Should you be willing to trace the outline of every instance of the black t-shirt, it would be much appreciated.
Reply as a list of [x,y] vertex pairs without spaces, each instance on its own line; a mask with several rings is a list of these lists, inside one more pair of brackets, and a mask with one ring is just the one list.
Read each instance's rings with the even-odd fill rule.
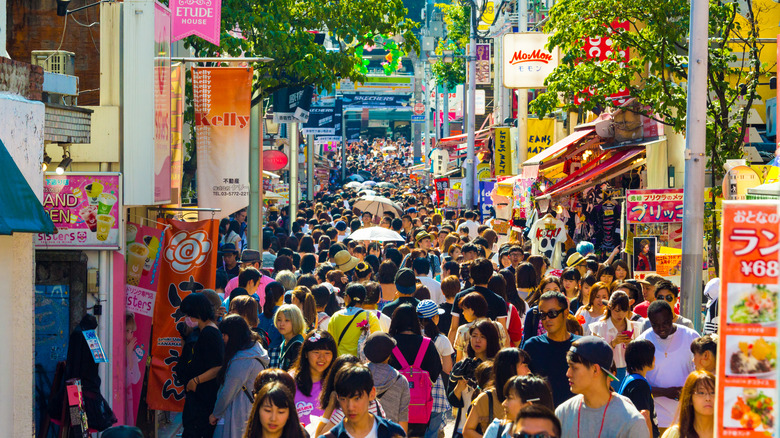
[[439,315],[439,321],[437,325],[440,332],[444,333],[446,335],[449,331],[452,317],[451,312],[454,304],[444,302],[446,303],[439,304],[439,308],[443,309],[445,312]]
[[412,296],[402,296],[389,303],[385,304],[381,312],[392,318],[393,313],[397,307],[404,304],[408,304],[412,305],[415,310],[420,301]]
[[[221,332],[216,327],[208,326],[202,330],[194,347],[192,357],[186,369],[186,378],[185,385],[191,379],[217,366],[222,366],[224,354],[224,345]],[[185,412],[189,418],[205,415],[206,418],[212,411],[216,401],[219,384],[216,378],[199,384],[194,392],[187,391],[185,401]]]
[[[474,286],[458,293],[455,298],[452,308],[451,314],[461,316],[461,309],[459,305],[461,299],[470,292],[479,292],[486,300],[488,307],[488,312],[487,317],[495,321],[499,318],[507,316],[507,306],[505,300],[495,293],[484,287],[478,286]],[[461,323],[465,323],[465,321],[460,321]]]
[[523,345],[522,349],[530,355],[531,359],[529,366],[530,371],[534,374],[543,376],[547,378],[551,386],[554,404],[556,407],[563,403],[574,395],[570,389],[566,375],[568,367],[566,359],[566,355],[574,341],[581,337],[576,335],[571,335],[567,341],[561,342],[551,341],[546,334],[529,338]]
[[[413,365],[414,362],[423,340],[423,336],[411,334],[397,334],[392,337],[396,340],[398,349],[399,349],[409,365]],[[430,380],[435,383],[442,371],[441,358],[434,344],[433,339],[429,343],[421,364],[421,368],[429,373]],[[402,367],[393,353],[388,363],[392,367],[400,371]]]
[[219,267],[217,271],[222,270],[226,272],[229,281],[233,278],[238,276],[240,272],[240,266],[241,265],[237,264],[232,269],[228,269],[225,265]]
[[660,435],[657,423],[657,420],[654,408],[654,401],[650,386],[646,380],[638,377],[626,384],[621,393],[632,401],[637,410],[648,410],[652,421],[653,431],[653,438],[658,438]]

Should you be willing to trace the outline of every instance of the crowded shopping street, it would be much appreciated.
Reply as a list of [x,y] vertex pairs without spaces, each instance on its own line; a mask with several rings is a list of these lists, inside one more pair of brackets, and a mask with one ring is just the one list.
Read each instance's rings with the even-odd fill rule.
[[410,0],[320,2],[265,0],[58,0],[50,4],[0,0],[0,171],[9,190],[0,191],[0,292],[10,314],[0,325],[0,428],[2,437],[71,438],[779,438],[778,297],[780,290],[780,152],[777,75],[780,10],[776,1],[455,0],[439,3]]

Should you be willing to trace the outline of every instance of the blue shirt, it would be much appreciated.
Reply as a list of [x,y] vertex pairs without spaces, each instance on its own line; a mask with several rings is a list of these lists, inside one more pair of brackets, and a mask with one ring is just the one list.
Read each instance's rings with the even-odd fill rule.
[[547,335],[533,336],[523,344],[522,349],[530,355],[531,359],[529,366],[532,373],[546,377],[551,386],[554,404],[556,407],[563,403],[574,395],[570,389],[566,375],[568,369],[568,365],[566,359],[566,355],[574,341],[581,337],[577,335],[571,335],[569,339],[563,342],[558,342],[550,340]]

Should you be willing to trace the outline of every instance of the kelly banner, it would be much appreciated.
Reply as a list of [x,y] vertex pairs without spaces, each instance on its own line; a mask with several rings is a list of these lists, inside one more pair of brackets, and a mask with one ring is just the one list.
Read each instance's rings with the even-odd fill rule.
[[777,360],[778,288],[780,245],[780,215],[777,202],[751,201],[724,201],[722,213],[721,258],[721,279],[719,301],[719,328],[715,406],[715,437],[772,437],[777,421],[775,407],[778,401],[777,379],[778,375]]
[[207,288],[214,289],[217,264],[218,219],[195,222],[168,221],[170,227],[165,234],[159,262],[159,282],[154,306],[150,372],[147,390],[147,402],[150,409],[172,411],[181,411],[184,403],[184,382],[179,381],[173,373],[173,368],[179,358],[183,342],[179,331],[185,329],[184,316],[179,310],[182,299],[191,293]]
[[172,17],[171,39],[172,43],[191,35],[197,36],[217,46],[220,45],[221,0],[170,0],[169,5]]
[[683,189],[648,189],[646,190],[628,190],[626,196],[627,205],[626,203],[627,219],[629,223],[681,223],[683,214]]
[[513,174],[511,147],[510,128],[506,127],[495,129],[495,156],[494,163],[496,176],[507,176]]
[[218,68],[193,68],[193,77],[198,169],[197,174],[199,207],[218,208],[222,209],[214,215],[210,212],[200,212],[200,219],[215,217],[219,219],[227,217],[234,212],[247,206],[249,202],[249,173],[247,163],[249,154],[250,114],[250,102],[251,84],[253,72],[251,68]]
[[43,207],[57,228],[57,234],[37,234],[34,242],[36,249],[118,249],[120,236],[119,230],[121,205],[121,176],[117,173],[70,173],[63,175],[47,172],[44,177],[43,190]]
[[127,425],[135,425],[140,401],[149,350],[148,342],[151,338],[152,319],[160,271],[160,262],[164,230],[128,223],[126,233],[125,257],[126,261],[126,339],[126,399],[125,408]]

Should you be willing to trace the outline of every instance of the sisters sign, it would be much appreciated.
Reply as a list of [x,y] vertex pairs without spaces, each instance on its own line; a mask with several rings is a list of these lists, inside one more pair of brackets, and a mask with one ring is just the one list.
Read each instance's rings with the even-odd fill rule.
[[172,17],[172,29],[171,41],[174,42],[191,35],[197,36],[215,45],[219,46],[220,42],[221,0],[170,0],[169,5]]

